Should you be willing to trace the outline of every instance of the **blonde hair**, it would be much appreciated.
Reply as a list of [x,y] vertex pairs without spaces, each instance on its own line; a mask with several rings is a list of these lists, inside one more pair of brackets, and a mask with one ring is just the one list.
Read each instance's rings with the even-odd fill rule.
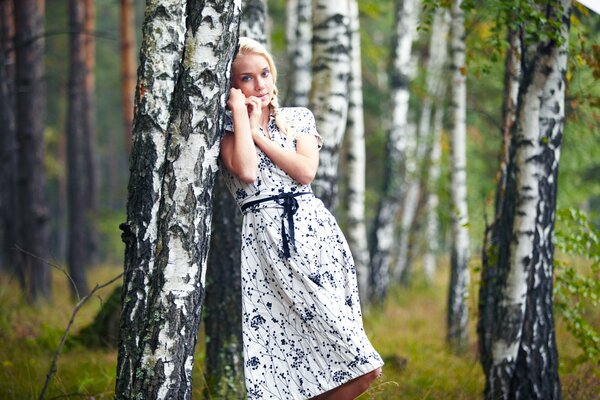
[[265,58],[268,64],[271,75],[273,79],[273,97],[269,106],[270,113],[274,117],[276,126],[281,130],[288,139],[293,139],[296,135],[296,131],[288,123],[285,118],[281,115],[279,102],[277,97],[278,91],[276,84],[277,82],[277,70],[272,56],[262,44],[255,40],[247,37],[239,37],[239,44],[237,56],[242,55],[250,55],[252,54],[259,55]]

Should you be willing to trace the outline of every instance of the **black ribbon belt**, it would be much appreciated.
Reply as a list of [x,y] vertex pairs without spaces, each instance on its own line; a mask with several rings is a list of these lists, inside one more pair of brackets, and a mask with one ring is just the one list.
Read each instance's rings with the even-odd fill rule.
[[244,212],[249,208],[255,205],[269,201],[274,201],[283,206],[284,211],[282,216],[281,225],[283,240],[283,254],[288,259],[291,255],[285,228],[285,222],[286,216],[288,221],[290,241],[293,246],[295,246],[294,224],[293,217],[299,207],[296,199],[294,198],[303,195],[312,194],[312,192],[298,192],[296,193],[288,192],[248,202],[241,206],[241,211]]

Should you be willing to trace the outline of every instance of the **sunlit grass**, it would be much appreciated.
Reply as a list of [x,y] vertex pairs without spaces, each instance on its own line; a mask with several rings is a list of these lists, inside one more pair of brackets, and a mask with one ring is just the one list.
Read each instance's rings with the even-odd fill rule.
[[[386,362],[383,375],[361,399],[391,400],[396,399],[481,399],[484,383],[483,373],[477,359],[475,325],[477,275],[472,278],[473,288],[469,302],[471,313],[468,351],[462,355],[454,355],[445,344],[446,299],[447,266],[441,266],[433,284],[428,285],[418,271],[410,287],[393,287],[383,307],[364,309],[364,324],[369,337]],[[70,318],[74,305],[66,278],[56,270],[53,274],[53,302],[33,308],[25,304],[15,280],[0,274],[0,399],[30,399],[38,397],[61,337]],[[62,354],[58,363],[58,369],[50,384],[46,398],[113,398],[117,351],[85,348],[79,345],[71,345]],[[564,399],[595,399],[600,391],[600,374],[596,365],[581,362],[581,352],[558,318],[557,335],[561,360],[561,377]],[[109,287],[102,290],[81,309],[72,328],[72,334],[90,323],[101,306],[101,298],[107,298],[114,287]],[[205,385],[203,377],[203,338],[201,333],[196,358],[193,397],[200,399]],[[119,266],[103,266],[90,272],[90,286],[108,281],[120,272]],[[600,312],[596,309],[592,317],[598,322]]]

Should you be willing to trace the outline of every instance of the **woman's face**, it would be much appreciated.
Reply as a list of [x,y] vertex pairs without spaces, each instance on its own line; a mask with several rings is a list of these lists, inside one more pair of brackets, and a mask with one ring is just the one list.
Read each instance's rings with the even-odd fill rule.
[[274,84],[268,62],[263,56],[256,54],[237,55],[233,63],[232,70],[232,86],[241,90],[246,97],[256,96],[261,100],[261,104],[263,108],[268,106],[273,98]]

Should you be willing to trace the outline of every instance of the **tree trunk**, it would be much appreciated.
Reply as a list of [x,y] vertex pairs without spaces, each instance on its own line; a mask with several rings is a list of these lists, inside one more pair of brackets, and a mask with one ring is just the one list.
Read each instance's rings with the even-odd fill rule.
[[126,245],[124,286],[117,372],[116,397],[155,399],[170,398],[187,399],[191,397],[191,383],[194,354],[204,294],[204,279],[208,254],[212,208],[212,190],[216,173],[219,142],[231,61],[236,48],[241,3],[226,1],[163,1],[147,2],[139,72],[127,212],[128,220],[122,227]]
[[369,243],[371,264],[370,269],[371,291],[370,296],[373,301],[380,302],[385,298],[389,283],[389,273],[395,216],[399,210],[404,194],[406,132],[408,125],[409,92],[408,87],[410,80],[410,64],[412,44],[417,34],[417,22],[421,3],[417,0],[396,0],[393,66],[391,73],[391,93],[392,125],[388,136],[381,199],[377,207],[377,211],[373,227],[370,233]]
[[12,1],[8,0],[0,0],[0,185],[3,189],[0,193],[0,221],[1,249],[0,270],[15,272],[22,277],[17,268],[18,255],[14,246],[17,235],[17,188],[16,184],[17,168],[17,153],[15,115],[15,50],[14,13]]
[[[508,254],[499,254],[499,248],[507,248],[507,244],[502,242],[508,239],[498,228],[508,210],[505,197],[508,176],[507,169],[511,158],[514,157],[512,146],[512,134],[516,120],[517,112],[519,87],[521,79],[521,39],[517,30],[509,30],[508,35],[508,47],[505,60],[502,126],[502,143],[500,155],[495,202],[495,212],[494,219],[491,225],[486,227],[482,252],[482,260],[481,283],[479,287],[479,302],[477,330],[480,362],[486,375],[489,374],[492,364],[492,343],[494,326],[496,322],[499,296],[501,289],[500,283],[506,280],[508,262],[501,260]],[[505,267],[500,271],[499,266]]]
[[365,164],[366,160],[365,147],[361,61],[359,14],[358,4],[356,0],[349,0],[350,5],[351,61],[351,73],[349,83],[349,102],[348,117],[346,129],[349,145],[347,156],[348,193],[348,206],[347,217],[348,221],[347,232],[348,242],[354,258],[356,267],[360,297],[363,302],[368,301],[369,271],[368,267],[369,259],[365,218]]
[[417,243],[418,229],[421,224],[417,220],[423,205],[425,181],[427,178],[430,161],[433,132],[431,128],[432,113],[435,105],[440,106],[445,92],[445,79],[444,72],[447,56],[447,48],[449,25],[449,14],[444,8],[438,8],[435,13],[432,27],[428,53],[429,57],[426,63],[426,93],[423,99],[421,109],[417,134],[412,134],[408,129],[406,136],[406,164],[405,179],[406,193],[400,219],[399,237],[396,241],[396,246],[398,253],[393,274],[395,280],[408,285],[412,271],[412,253],[414,253],[413,244]]
[[20,268],[25,274],[25,291],[30,301],[35,301],[42,298],[49,298],[51,294],[49,265],[47,261],[49,252],[48,219],[48,209],[45,170],[43,160],[44,154],[45,96],[44,73],[44,1],[36,0],[15,0],[13,4],[15,13],[16,81],[16,119],[18,159],[17,195],[19,230],[17,245],[23,250]]
[[123,132],[128,155],[131,154],[135,88],[136,56],[135,21],[135,0],[120,0],[120,36],[121,42],[120,46],[121,64],[121,90],[122,106]]
[[[242,220],[238,205],[227,188],[221,175],[215,184],[213,226],[218,228],[211,239],[211,249],[208,265],[208,279],[206,291],[205,316],[206,351],[205,372],[208,387],[207,398],[233,399],[243,398],[245,394],[242,334],[241,246],[241,232]],[[267,45],[268,34],[265,21],[267,17],[266,6],[263,1],[242,1],[242,14],[240,22],[240,35],[244,35]]]
[[313,53],[312,70],[313,80],[309,103],[311,109],[315,115],[317,130],[323,138],[323,146],[320,152],[320,161],[316,178],[312,185],[315,193],[330,211],[335,211],[337,192],[337,171],[340,147],[345,130],[347,117],[348,103],[346,96],[350,71],[350,54],[349,5],[348,0],[342,0],[335,2],[328,0],[314,0],[312,9],[313,33]]
[[259,42],[264,46],[268,46],[268,38],[266,30],[267,12],[267,4],[265,0],[242,0],[242,15],[240,25],[240,30],[239,35],[249,37]]
[[204,319],[205,324],[206,348],[205,374],[208,388],[205,398],[240,399],[245,396],[242,332],[241,248],[241,214],[235,201],[229,192],[221,175],[215,186],[213,220],[214,233],[212,236],[207,273],[206,296]]
[[452,5],[451,54],[452,63],[451,67],[452,77],[450,114],[451,118],[451,154],[450,158],[451,168],[451,203],[452,217],[451,262],[447,314],[447,340],[451,347],[457,352],[465,351],[468,345],[468,307],[467,300],[470,275],[468,269],[469,249],[466,168],[466,81],[464,15],[462,8],[462,0],[454,0]]
[[74,287],[76,297],[80,297],[88,293],[86,273],[87,265],[87,237],[85,213],[87,197],[86,190],[87,167],[85,157],[85,145],[84,138],[85,132],[84,108],[86,104],[85,87],[85,65],[84,36],[83,32],[85,12],[85,3],[78,0],[69,0],[69,20],[70,34],[69,39],[70,57],[68,91],[67,130],[67,181],[68,215],[68,251],[67,260],[70,277]]
[[[492,352],[486,377],[486,399],[561,399],[561,393],[554,325],[552,292],[554,247],[552,240],[555,219],[557,179],[564,121],[568,34],[571,0],[556,0],[535,10],[548,22],[543,23],[537,19],[525,23],[538,24],[536,30],[546,29],[551,33],[550,38],[542,41],[524,41],[523,48],[516,120],[514,125],[506,174],[506,190],[503,198],[503,212],[491,236],[501,239],[492,246],[498,246],[498,259],[493,268],[497,271],[496,280],[500,279],[494,301],[495,324],[491,331],[490,347]],[[521,26],[521,38],[529,27]],[[490,264],[496,260],[487,259]]]
[[427,188],[426,200],[425,233],[425,252],[423,256],[423,267],[425,276],[428,281],[432,283],[437,267],[437,254],[439,250],[439,243],[440,239],[439,230],[439,223],[437,211],[439,203],[437,192],[440,175],[440,163],[442,151],[441,140],[443,125],[443,120],[444,110],[442,102],[439,101],[434,114],[432,144],[430,154],[430,162],[429,171],[426,184]]
[[304,107],[308,106],[309,93],[311,88],[312,74],[311,68],[312,50],[311,42],[312,38],[312,17],[311,0],[288,0],[286,8],[287,22],[287,27],[286,34],[288,46],[288,54],[290,61],[289,85],[288,92],[285,101],[285,105]]
[[85,0],[84,15],[84,43],[85,65],[84,108],[83,112],[84,126],[83,132],[85,171],[85,229],[87,238],[86,255],[87,265],[93,265],[99,261],[98,246],[98,232],[96,228],[96,223],[98,188],[98,162],[96,144],[96,123],[95,118],[96,114],[95,99],[95,29],[96,23],[95,0]]

